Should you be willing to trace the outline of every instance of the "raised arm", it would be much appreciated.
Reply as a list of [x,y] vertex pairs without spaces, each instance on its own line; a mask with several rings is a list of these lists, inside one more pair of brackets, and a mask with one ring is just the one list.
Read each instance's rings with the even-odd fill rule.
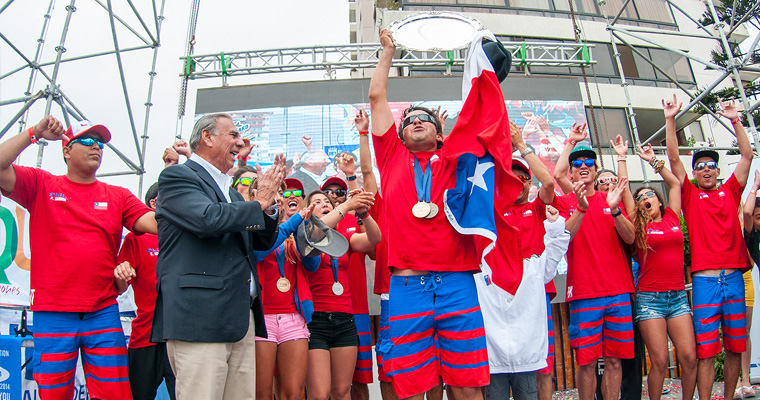
[[[612,215],[623,212],[619,208],[624,191],[628,188],[628,179],[624,177],[620,179],[616,185],[608,193],[607,198],[607,203],[612,210]],[[625,243],[630,244],[634,243],[635,239],[635,229],[631,221],[620,214],[619,214],[613,218],[615,223],[615,228]]]
[[[336,165],[338,170],[342,172],[346,176],[347,186],[349,191],[359,189],[359,185],[356,179],[355,174],[355,163],[354,159],[351,155],[344,153],[339,156],[336,160]],[[349,179],[349,178],[353,176],[353,179]]]
[[672,101],[668,101],[662,100],[663,109],[666,122],[666,139],[667,153],[672,172],[676,177],[680,183],[683,183],[686,176],[685,168],[679,156],[675,117],[681,109],[682,104],[677,102],[675,94],[674,93]]
[[372,131],[374,135],[383,136],[394,123],[393,115],[387,100],[387,93],[388,77],[393,58],[396,48],[391,33],[384,29],[380,34],[380,40],[383,50],[377,64],[370,82],[369,97],[372,116]]
[[[618,134],[616,137],[614,142],[610,141],[612,147],[617,155],[617,171],[618,179],[628,178],[627,167],[627,155],[629,142],[627,140],[623,140],[622,136]],[[621,199],[627,213],[629,209],[633,209],[635,207],[635,203],[628,185],[626,185]]]
[[521,130],[515,123],[510,120],[510,129],[513,148],[519,150],[521,155],[529,165],[532,175],[536,177],[542,185],[538,192],[538,196],[544,204],[551,204],[554,200],[555,194],[554,189],[555,185],[551,174],[546,166],[537,156],[531,148],[530,151],[524,141]]
[[[668,186],[669,190],[669,198],[668,207],[678,215],[681,213],[681,183],[675,175],[670,170],[666,168],[663,160],[657,160],[650,144],[645,148],[639,147],[637,154],[645,161],[649,163],[654,168],[655,172],[660,174],[663,179]],[[626,211],[629,216],[634,215],[626,207]]]
[[367,192],[378,193],[378,189],[377,180],[372,167],[372,154],[369,143],[369,136],[368,132],[369,128],[369,120],[367,112],[361,108],[357,114],[355,120],[355,124],[360,136],[359,141],[360,145],[359,149],[360,153],[360,167],[362,172],[364,183],[364,187]]
[[32,135],[35,140],[43,138],[50,141],[62,140],[64,133],[64,129],[58,120],[51,116],[46,116],[34,126],[30,128],[33,131],[31,137],[28,129],[7,140],[0,145],[0,186],[5,192],[10,193],[15,188],[16,178],[15,170],[13,169],[12,164],[18,157],[22,151],[32,144]]
[[551,281],[556,276],[558,264],[567,251],[570,239],[570,235],[565,228],[565,220],[553,206],[547,204],[546,211],[546,220],[544,220],[545,233],[544,238],[545,249],[540,258],[544,283],[545,284]]
[[570,168],[569,161],[569,156],[577,143],[583,140],[587,137],[586,123],[580,124],[574,123],[571,128],[571,130],[564,148],[556,164],[554,172],[554,177],[564,194],[574,191],[574,186],[568,177],[568,173]]
[[760,188],[760,171],[756,170],[755,173],[755,178],[751,189],[745,202],[743,209],[743,221],[744,229],[746,233],[752,233],[754,224],[753,220],[753,216],[756,203],[757,190]]
[[740,185],[744,187],[747,183],[753,157],[753,153],[748,136],[741,122],[734,100],[726,101],[720,99],[719,104],[722,110],[717,112],[730,120],[734,128],[741,157],[733,173]]

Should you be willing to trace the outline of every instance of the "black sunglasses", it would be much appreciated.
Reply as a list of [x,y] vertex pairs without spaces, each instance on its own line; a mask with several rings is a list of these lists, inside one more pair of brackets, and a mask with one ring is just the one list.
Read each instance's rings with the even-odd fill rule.
[[341,197],[346,196],[347,192],[347,190],[343,189],[324,189],[323,192],[327,194],[334,194],[338,197]]
[[435,124],[435,118],[427,113],[419,114],[410,115],[405,118],[402,123],[402,130],[413,123],[418,119],[423,122],[429,122]]

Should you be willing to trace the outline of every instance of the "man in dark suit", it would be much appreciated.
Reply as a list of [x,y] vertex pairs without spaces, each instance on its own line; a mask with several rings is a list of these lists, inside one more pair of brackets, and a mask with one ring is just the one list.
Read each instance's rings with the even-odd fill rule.
[[267,337],[259,295],[259,288],[253,249],[267,249],[273,244],[277,229],[275,197],[285,173],[284,157],[277,156],[274,165],[265,173],[259,172],[257,201],[245,202],[240,194],[230,187],[230,177],[225,173],[234,166],[236,156],[244,144],[230,116],[226,114],[212,114],[200,117],[188,142],[193,153],[186,163],[166,168],[160,175],[157,214],[160,253],[157,262],[157,297],[151,341],[166,341],[169,358],[176,376],[176,394],[178,399],[253,399],[255,395],[255,336]]

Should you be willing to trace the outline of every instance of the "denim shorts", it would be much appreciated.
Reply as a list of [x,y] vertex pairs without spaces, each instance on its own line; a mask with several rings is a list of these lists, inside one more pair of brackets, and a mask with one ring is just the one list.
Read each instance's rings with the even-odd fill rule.
[[310,332],[309,350],[319,349],[324,350],[328,350],[339,347],[350,347],[359,345],[359,339],[353,314],[337,312],[333,313],[329,312],[314,312],[312,316],[312,321],[307,325]]
[[669,319],[692,313],[689,304],[685,290],[672,290],[664,292],[637,292],[635,300],[635,316],[634,321],[637,323],[642,320],[655,319]]

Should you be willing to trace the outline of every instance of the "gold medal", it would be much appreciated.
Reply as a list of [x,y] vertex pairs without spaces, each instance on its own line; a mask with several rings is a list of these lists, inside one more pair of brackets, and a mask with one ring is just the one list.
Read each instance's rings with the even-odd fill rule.
[[280,277],[277,281],[276,284],[277,288],[280,292],[285,293],[289,291],[291,287],[291,284],[288,279],[284,277]]
[[424,218],[430,219],[434,218],[438,213],[439,212],[439,208],[436,204],[431,202],[432,203],[428,203],[430,207],[430,211],[426,217]]
[[343,294],[344,293],[344,289],[341,283],[337,282],[334,282],[333,286],[332,284],[332,292],[337,296],[339,296]]
[[416,203],[412,208],[412,214],[417,218],[426,218],[431,211],[430,203],[420,201],[420,202]]

